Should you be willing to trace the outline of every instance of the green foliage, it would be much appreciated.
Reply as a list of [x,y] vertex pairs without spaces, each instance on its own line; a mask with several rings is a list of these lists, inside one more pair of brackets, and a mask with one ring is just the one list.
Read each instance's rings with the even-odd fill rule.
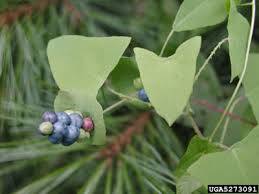
[[216,24],[223,22],[227,16],[227,12],[225,6],[226,0],[219,0],[215,1],[207,0],[185,0],[182,4],[178,12],[173,25],[173,29],[176,31],[180,31],[191,30],[198,28],[215,25]]
[[205,139],[200,139],[199,137],[195,136],[194,136],[190,142],[189,144],[186,152],[182,157],[176,169],[175,175],[176,174],[178,178],[177,183],[177,190],[180,194],[184,194],[191,193],[196,190],[200,188],[202,185],[199,181],[190,175],[187,171],[189,167],[203,156],[209,153],[218,152],[222,150],[223,149]]
[[194,178],[187,174],[182,176],[178,179],[176,187],[177,189],[177,193],[182,194],[188,194],[192,193],[198,189],[202,186],[202,184]]
[[[101,37],[97,38],[91,37],[75,36],[71,35],[69,36],[64,36],[51,40],[49,43],[47,51],[50,65],[53,75],[60,89],[68,92],[72,94],[75,93],[82,93],[82,94],[96,97],[98,92],[98,91],[105,81],[110,73],[118,63],[120,58],[126,49],[131,39],[127,37]],[[112,44],[112,49],[110,48]]]
[[248,22],[245,17],[240,14],[237,10],[236,5],[234,0],[231,0],[230,7],[228,22],[229,45],[229,51],[231,62],[231,80],[232,80],[237,76],[239,76],[242,72],[244,66],[246,54],[247,44],[250,28],[250,26]]
[[258,84],[259,80],[258,76],[259,68],[258,66],[259,54],[253,53],[251,54],[250,54],[248,66],[245,78],[244,79],[244,87],[246,92],[246,96],[248,97],[250,103],[251,103],[253,110],[254,113],[257,120],[258,122],[259,120],[259,103],[258,105],[259,92],[258,94],[259,89]]
[[[212,184],[257,184],[259,180],[258,174],[259,174],[258,168],[256,167],[259,161],[258,154],[258,149],[253,149],[258,147],[259,127],[256,127],[250,132],[248,136],[241,141],[235,144],[229,149],[225,151],[221,152],[208,154],[202,157],[189,168],[188,172],[205,186]],[[222,172],[226,172],[223,177]],[[214,164],[213,169],[210,165]]]
[[[201,37],[195,37],[189,40],[188,40],[181,45],[177,50],[175,54],[169,57],[165,58],[160,57],[153,53],[144,49],[138,48],[134,49],[136,56],[137,61],[144,87],[152,104],[160,115],[165,118],[169,125],[172,125],[175,120],[179,117],[187,103],[192,91],[193,84],[193,80],[196,69],[196,62],[198,54],[200,49],[201,41]],[[188,54],[188,57],[184,56]]]
[[[258,183],[258,148],[259,127],[250,132],[252,127],[256,124],[254,116],[259,119],[257,66],[258,54],[251,54],[245,78],[243,82],[245,92],[234,89],[238,97],[227,112],[224,125],[220,125],[213,142],[208,137],[215,128],[220,115],[231,96],[235,82],[230,86],[226,84],[229,79],[227,51],[230,55],[232,79],[239,75],[244,66],[247,47],[249,23],[237,10],[247,15],[249,8],[243,10],[245,4],[240,5],[240,0],[184,0],[176,14],[180,0],[145,1],[91,0],[86,1],[74,0],[48,5],[45,11],[33,13],[33,17],[23,17],[13,23],[0,29],[0,140],[0,193],[119,193],[179,193],[183,194],[196,193],[207,193],[205,185],[218,183],[245,184]],[[96,129],[91,139],[66,147],[51,144],[35,133],[42,111],[53,109],[53,100],[55,110],[75,109],[93,117]],[[141,78],[152,103],[141,102],[137,97],[137,91],[133,84],[135,78]],[[150,119],[146,124],[145,129],[137,129],[137,133],[131,134],[136,117],[145,111],[151,112]],[[157,56],[174,17],[173,29],[164,45],[167,57]],[[13,8],[26,1],[14,0],[0,3],[0,9]],[[90,145],[110,144],[115,143],[105,148],[111,156],[103,156],[100,147]],[[220,44],[228,35],[229,49],[224,44]],[[48,49],[50,68],[47,61],[46,46],[51,39]],[[123,36],[133,37],[130,46],[122,56],[129,43],[129,38]],[[252,47],[257,48],[256,35]],[[251,25],[256,17],[252,11]],[[192,123],[184,112],[193,118]],[[195,132],[201,136],[192,138]],[[228,17],[228,24],[222,22]],[[194,76],[199,68],[201,73]],[[117,34],[121,37],[109,37]],[[132,57],[134,49],[136,59]],[[65,34],[78,34],[82,36],[69,35]],[[239,141],[250,133],[243,141]],[[106,131],[109,138],[105,139]],[[9,19],[14,14],[10,12]],[[104,38],[89,38],[99,36]]]
[[[246,119],[250,122],[243,122],[236,120],[234,120],[230,118],[230,122],[227,126],[227,131],[224,138],[224,144],[228,146],[230,146],[246,137],[248,134],[254,127],[253,125],[257,123],[256,122],[251,106],[248,101],[249,100],[243,99],[242,101],[241,97],[246,95],[245,94],[242,90],[239,94],[240,97],[236,100],[241,99],[237,105],[236,103],[235,109],[234,107],[233,113],[241,117],[242,118]],[[220,116],[220,114],[216,113],[211,113],[209,117],[207,118],[205,126],[204,133],[206,136],[210,135]],[[215,137],[215,141],[220,141],[221,136],[222,132],[223,134],[224,126],[219,129],[219,130]],[[226,105],[227,101],[226,99],[226,101],[221,103],[219,107],[223,107]]]
[[186,152],[181,159],[180,162],[177,167],[176,172],[175,172],[178,177],[180,177],[184,175],[189,167],[201,157],[209,153],[217,152],[222,150],[222,149],[205,139],[200,139],[200,138],[196,136],[194,137],[193,137],[189,144]]
[[139,76],[139,72],[135,60],[136,59],[123,57],[120,61],[119,63],[112,72],[110,76],[111,84],[116,91],[124,94],[131,95],[135,93],[136,93],[136,89],[134,87],[134,79],[138,78]]

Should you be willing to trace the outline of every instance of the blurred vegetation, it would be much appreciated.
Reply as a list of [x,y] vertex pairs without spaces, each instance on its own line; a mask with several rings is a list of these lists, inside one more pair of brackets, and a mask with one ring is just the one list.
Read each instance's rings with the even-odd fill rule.
[[[78,144],[69,147],[53,146],[37,133],[37,128],[42,112],[53,109],[53,102],[58,90],[50,71],[46,55],[46,46],[49,40],[55,37],[66,34],[76,34],[88,36],[126,35],[134,38],[125,55],[131,56],[133,47],[138,46],[146,48],[158,53],[162,46],[171,27],[175,15],[181,2],[180,0],[87,0],[53,1],[40,1],[7,0],[0,2],[0,135],[0,193],[10,193],[14,192],[27,194],[36,193],[74,193],[78,192],[87,193],[175,193],[175,180],[174,171],[179,159],[183,154],[190,139],[194,134],[186,118],[180,118],[173,127],[169,128],[162,119],[157,116],[153,115],[144,132],[133,137],[132,141],[111,163],[110,159],[96,159],[96,155],[101,148]],[[220,115],[219,111],[209,108],[208,103],[223,109],[237,81],[230,84],[230,67],[227,44],[224,44],[223,48],[218,51],[196,85],[194,90],[192,107],[195,114],[195,118],[205,134],[209,134],[211,128]],[[198,62],[199,66],[219,41],[226,37],[226,23],[213,27],[202,29],[196,31],[176,33],[170,42],[165,55],[172,54],[180,43],[194,35],[201,34],[203,38],[202,53]],[[251,130],[254,119],[253,114],[247,100],[243,99],[233,112],[251,123],[230,119],[229,130],[224,143],[230,145],[241,139]],[[107,143],[112,141],[112,137],[122,132],[142,111],[131,105],[127,104],[115,112],[105,117],[108,133]],[[100,101],[105,108],[117,101],[116,97],[103,88],[100,92]],[[256,28],[252,47],[252,51],[259,51],[259,28]],[[249,16],[249,9],[245,7],[241,9],[244,15]],[[25,12],[21,11],[20,6],[30,5]],[[206,101],[205,105],[196,101]],[[239,96],[245,96],[241,90]]]

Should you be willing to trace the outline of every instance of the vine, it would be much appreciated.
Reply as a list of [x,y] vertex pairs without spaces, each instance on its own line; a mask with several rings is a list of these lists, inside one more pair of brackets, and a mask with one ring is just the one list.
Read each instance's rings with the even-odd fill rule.
[[251,44],[252,40],[254,27],[255,23],[256,4],[255,0],[253,0],[252,5],[252,9],[251,24],[249,36],[247,45],[246,52],[245,61],[243,70],[237,85],[231,97],[227,106],[226,107],[224,112],[218,122],[210,137],[210,141],[212,141],[214,137],[225,117],[227,112],[228,112],[240,88],[246,72],[248,61],[250,49]]

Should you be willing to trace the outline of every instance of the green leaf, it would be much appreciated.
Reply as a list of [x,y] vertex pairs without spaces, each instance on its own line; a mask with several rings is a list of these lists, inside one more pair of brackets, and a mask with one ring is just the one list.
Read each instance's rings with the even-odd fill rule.
[[195,136],[194,136],[190,142],[187,150],[183,157],[181,158],[180,162],[177,167],[176,172],[175,172],[178,177],[180,177],[184,175],[189,167],[190,166],[195,162],[202,156],[209,153],[217,152],[223,150],[214,144],[212,143],[211,143],[206,139],[200,139],[199,137]]
[[129,94],[136,93],[136,89],[134,88],[133,81],[140,76],[139,73],[137,66],[137,65],[134,58],[130,58],[124,57],[119,61],[119,63],[116,67],[112,72],[110,76],[111,83],[113,87],[116,91],[121,93],[124,94]]
[[75,108],[76,104],[74,101],[73,97],[71,96],[69,92],[61,91],[59,91],[55,99],[54,103],[54,107],[57,112],[58,112],[62,111],[66,109],[69,110],[73,110]]
[[180,194],[189,194],[195,191],[201,187],[202,185],[202,184],[189,175],[184,175],[177,181],[176,190],[177,188],[177,193]]
[[54,39],[49,42],[47,51],[51,69],[56,82],[60,89],[72,93],[81,93],[96,97],[99,90],[110,73],[115,67],[130,42],[130,37],[88,37],[72,35],[67,35]]
[[[88,114],[88,115],[93,117],[95,128],[92,140],[92,144],[99,145],[104,143],[106,132],[103,117],[103,111],[101,105],[97,102],[96,98],[98,91],[105,81],[112,70],[114,69],[123,53],[127,47],[130,41],[130,37],[105,37],[101,38],[70,35],[57,38],[50,41],[48,47],[47,52],[50,65],[54,78],[61,91],[58,95],[55,104],[57,110],[71,109],[73,105],[78,110]],[[69,101],[73,99],[73,103]]]
[[140,77],[139,71],[136,63],[135,58],[123,57],[122,57],[119,63],[116,67],[112,72],[109,77],[111,81],[112,88],[116,95],[123,99],[127,99],[126,105],[143,110],[147,110],[151,109],[149,104],[138,99],[137,92],[138,92],[134,85],[134,81],[135,79]]
[[207,185],[212,184],[259,184],[259,170],[258,166],[259,160],[259,125],[250,132],[248,136],[241,141],[235,144],[228,150],[221,152],[214,153],[208,154],[202,157],[196,162],[188,169],[188,173],[189,173],[206,187]]
[[258,75],[259,73],[259,68],[258,64],[259,58],[259,54],[253,53],[254,54],[250,54],[249,58],[248,65],[245,77],[243,82],[246,94],[247,97],[252,106],[253,111],[257,120],[258,122],[259,120],[259,100],[258,102],[259,96],[259,85],[258,87],[259,79]]
[[173,29],[176,31],[181,31],[192,30],[198,28],[215,25],[216,24],[223,22],[227,16],[226,4],[226,0],[218,0],[214,1],[210,0],[184,0],[177,14],[173,25]]
[[231,62],[231,81],[237,76],[239,76],[242,72],[245,61],[247,44],[248,38],[249,36],[250,26],[246,18],[241,15],[237,10],[236,5],[234,0],[230,0],[230,11],[228,20],[228,24],[227,29],[228,27],[229,41],[229,51]]
[[[231,0],[227,0],[226,3],[226,9],[228,12],[229,14],[230,8]],[[236,5],[239,5],[241,2],[241,0],[234,0]]]
[[[228,125],[226,134],[224,140],[224,144],[228,146],[230,146],[239,141],[240,141],[249,134],[250,131],[254,128],[253,123],[256,123],[255,119],[253,115],[252,109],[248,101],[244,100],[241,100],[235,107],[233,111],[234,114],[238,115],[246,120],[247,120],[247,122],[238,120],[235,120],[231,118]],[[209,136],[212,132],[219,119],[221,115],[222,114],[214,112],[216,113],[210,111],[209,116],[204,126],[204,131],[203,131],[205,136]],[[221,127],[215,135],[214,140],[216,141],[220,141],[221,135],[225,127]],[[229,98],[223,101],[225,102],[221,102],[216,105],[219,107],[225,107],[228,102]],[[244,91],[240,90],[238,96],[244,96]]]
[[174,55],[166,58],[157,56],[156,54],[150,51],[144,49],[138,48],[134,49],[142,81],[145,89],[149,97],[151,103],[155,108],[159,115],[165,118],[169,125],[173,123],[182,112],[192,92],[194,77],[196,69],[196,60],[200,49],[201,43],[201,37],[195,37],[188,40],[178,47]]
[[248,97],[249,101],[252,106],[253,112],[255,115],[257,122],[259,122],[259,100],[258,102],[259,96],[259,87],[256,88],[245,95]]
[[181,158],[180,162],[177,167],[175,173],[178,178],[177,183],[177,193],[182,194],[188,194],[198,189],[203,185],[186,172],[189,167],[201,157],[206,154],[221,151],[222,149],[215,145],[216,144],[211,143],[206,139],[201,139],[197,136],[194,136],[190,142],[186,152],[182,158]]

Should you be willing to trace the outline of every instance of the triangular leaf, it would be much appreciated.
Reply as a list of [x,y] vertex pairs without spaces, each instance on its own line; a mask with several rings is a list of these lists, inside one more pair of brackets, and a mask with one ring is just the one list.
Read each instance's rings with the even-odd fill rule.
[[196,60],[200,49],[201,43],[201,37],[195,37],[188,40],[181,45],[180,45],[175,54],[169,57],[165,58],[157,56],[156,54],[150,51],[144,49],[138,48],[134,49],[136,56],[137,61],[144,87],[149,97],[151,103],[155,108],[160,115],[165,118],[169,125],[173,123],[182,112],[192,92],[194,77],[196,69]]
[[250,132],[248,136],[241,141],[235,144],[228,150],[221,152],[214,153],[208,154],[202,157],[196,162],[188,169],[188,173],[189,173],[206,187],[207,185],[212,184],[247,184],[259,184],[259,170],[258,166],[259,160],[259,125]]
[[234,0],[230,0],[230,11],[228,20],[228,24],[229,44],[229,51],[231,62],[231,80],[232,80],[237,76],[241,74],[245,61],[247,44],[250,28],[250,26],[246,18],[241,15],[237,10],[236,5]]
[[69,92],[84,93],[96,97],[99,89],[107,78],[110,73],[115,67],[130,42],[130,37],[88,37],[72,35],[67,35],[51,40],[49,43],[47,51],[50,65],[54,78],[60,89]]
[[184,0],[178,12],[173,25],[173,29],[176,31],[181,31],[192,30],[198,28],[215,25],[216,24],[223,22],[227,16],[226,3],[226,1],[224,0]]

